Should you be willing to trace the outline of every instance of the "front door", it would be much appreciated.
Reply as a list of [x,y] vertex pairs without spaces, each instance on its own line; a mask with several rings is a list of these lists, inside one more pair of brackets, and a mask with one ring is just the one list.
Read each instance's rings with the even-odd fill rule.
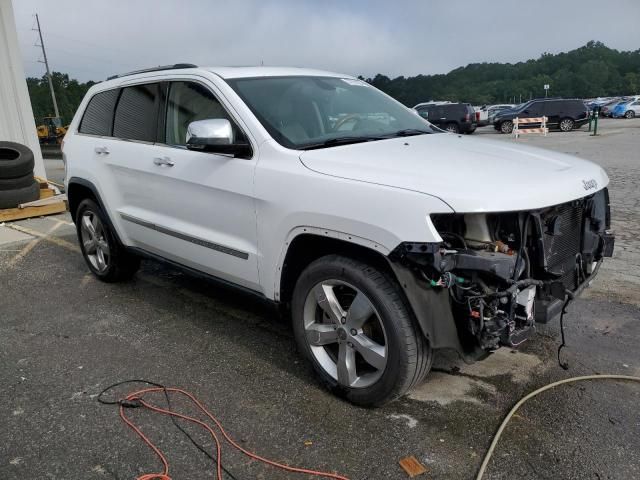
[[147,159],[155,193],[154,222],[155,234],[152,249],[163,256],[248,288],[259,290],[257,262],[257,239],[253,184],[257,153],[249,160],[223,155],[189,150],[185,147],[187,126],[193,121],[206,119],[227,118],[233,123],[237,140],[245,135],[208,86],[198,82],[185,80],[168,82],[164,85],[166,101],[159,124],[159,142],[154,147],[153,158]]

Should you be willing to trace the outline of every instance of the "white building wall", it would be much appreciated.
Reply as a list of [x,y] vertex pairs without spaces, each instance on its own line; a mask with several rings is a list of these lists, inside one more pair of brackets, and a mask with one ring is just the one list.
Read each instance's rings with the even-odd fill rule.
[[28,146],[33,151],[35,159],[35,175],[46,178],[44,166],[35,126],[33,113],[28,93],[25,74],[20,53],[12,5],[11,0],[0,0],[0,140],[18,142]]

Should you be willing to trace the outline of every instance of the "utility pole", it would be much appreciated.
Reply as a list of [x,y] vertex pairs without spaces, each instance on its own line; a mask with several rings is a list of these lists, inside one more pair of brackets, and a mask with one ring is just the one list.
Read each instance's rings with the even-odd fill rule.
[[59,112],[50,71],[43,39],[40,25],[39,21],[38,14],[36,14],[37,32],[38,30],[40,41],[40,46],[42,50],[44,61],[39,63],[44,63],[46,67],[47,76],[54,109],[55,115],[56,117],[60,117]]

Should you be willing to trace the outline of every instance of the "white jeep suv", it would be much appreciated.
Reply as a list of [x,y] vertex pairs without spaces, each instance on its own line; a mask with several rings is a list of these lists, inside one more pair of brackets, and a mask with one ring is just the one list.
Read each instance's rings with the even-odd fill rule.
[[68,203],[88,267],[99,279],[109,282],[128,279],[138,270],[141,256],[156,258],[235,285],[290,308],[296,342],[327,387],[357,404],[380,405],[401,395],[422,380],[430,369],[434,349],[451,348],[467,360],[478,360],[502,345],[515,346],[531,335],[536,321],[545,322],[557,315],[564,299],[578,293],[595,275],[603,256],[611,256],[614,238],[609,229],[608,177],[599,166],[570,156],[501,142],[440,132],[403,105],[364,82],[350,76],[293,68],[203,68],[182,64],[114,77],[91,88],[76,113],[64,142]]

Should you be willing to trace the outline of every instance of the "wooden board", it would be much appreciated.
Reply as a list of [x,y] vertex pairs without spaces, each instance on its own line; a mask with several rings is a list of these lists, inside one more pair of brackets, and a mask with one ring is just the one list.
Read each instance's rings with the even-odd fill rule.
[[[0,209],[0,223],[41,216],[65,212],[67,208],[66,202],[60,201],[49,205],[39,206],[34,206],[22,208]],[[40,199],[52,197],[54,192],[50,188],[40,189]]]
[[46,188],[44,189],[41,188],[40,193],[40,199],[49,198],[54,196],[54,192],[55,193],[53,189]]
[[399,462],[400,465],[411,479],[428,471],[414,456],[410,456],[402,459]]

